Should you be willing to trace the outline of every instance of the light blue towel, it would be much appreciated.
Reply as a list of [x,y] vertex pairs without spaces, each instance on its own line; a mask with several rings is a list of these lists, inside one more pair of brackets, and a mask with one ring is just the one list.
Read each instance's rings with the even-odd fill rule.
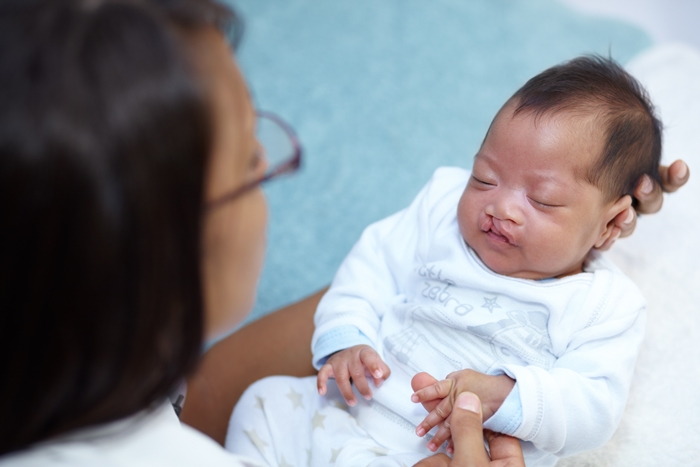
[[271,213],[268,253],[252,319],[305,296],[330,282],[336,269],[366,225],[406,206],[439,165],[469,166],[495,113],[508,97],[529,78],[552,65],[584,53],[610,54],[622,64],[651,43],[650,38],[637,28],[617,21],[583,16],[551,0],[229,0],[245,19],[246,32],[237,54],[259,108],[276,112],[291,123],[298,133],[306,151],[301,173],[266,186]]

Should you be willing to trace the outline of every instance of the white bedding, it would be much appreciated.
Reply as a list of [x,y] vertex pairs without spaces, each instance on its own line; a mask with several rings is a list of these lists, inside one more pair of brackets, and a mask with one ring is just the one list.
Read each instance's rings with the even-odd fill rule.
[[662,211],[656,215],[641,218],[633,237],[618,242],[608,255],[640,286],[648,301],[648,320],[645,340],[638,360],[626,410],[619,428],[611,441],[598,450],[560,461],[561,467],[604,466],[683,466],[700,465],[700,306],[700,196],[700,54],[695,49],[679,44],[666,44],[650,48],[628,64],[627,69],[645,84],[664,122],[664,162],[670,162],[681,157],[690,165],[691,179],[682,190],[667,197]]

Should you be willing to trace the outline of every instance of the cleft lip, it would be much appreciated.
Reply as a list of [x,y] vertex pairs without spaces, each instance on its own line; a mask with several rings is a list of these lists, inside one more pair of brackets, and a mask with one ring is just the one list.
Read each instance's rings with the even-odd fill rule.
[[498,236],[503,237],[508,243],[512,245],[516,245],[515,241],[512,234],[508,232],[503,224],[503,222],[495,218],[491,218],[490,227],[490,231]]

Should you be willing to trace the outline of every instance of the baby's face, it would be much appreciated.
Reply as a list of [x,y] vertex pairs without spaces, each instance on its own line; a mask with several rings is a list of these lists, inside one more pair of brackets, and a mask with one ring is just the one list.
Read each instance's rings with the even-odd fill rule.
[[609,232],[607,225],[617,212],[616,201],[606,201],[603,192],[583,179],[583,175],[601,153],[604,144],[591,118],[573,116],[562,112],[537,118],[525,112],[513,117],[514,104],[509,104],[497,115],[485,140],[475,159],[472,175],[458,205],[458,222],[463,237],[490,269],[502,275],[531,279],[560,277],[581,272],[584,259],[593,246],[601,243]]

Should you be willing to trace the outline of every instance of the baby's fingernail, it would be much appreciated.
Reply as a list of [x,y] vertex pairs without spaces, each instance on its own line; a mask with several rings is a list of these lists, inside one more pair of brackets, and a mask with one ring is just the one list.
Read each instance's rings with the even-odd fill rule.
[[375,370],[373,374],[375,378],[381,378],[383,373],[382,372],[381,370]]
[[462,392],[458,397],[456,401],[456,406],[462,409],[468,410],[476,413],[480,413],[480,408],[481,404],[479,398],[475,394],[468,392]]
[[351,400],[347,400],[347,404],[352,407],[354,407],[356,404],[356,400],[354,399],[349,399]]
[[416,433],[419,437],[423,437],[426,433],[425,429],[421,426],[420,426],[416,429]]
[[628,213],[627,217],[624,222],[624,224],[630,224],[633,220],[635,216],[633,208],[628,208]]
[[453,454],[454,452],[454,451],[453,447],[448,447],[446,450],[448,454]]
[[370,392],[369,394],[364,394],[363,397],[365,400],[370,400],[372,398],[372,394]]
[[678,172],[677,174],[677,178],[682,179],[683,179],[686,177],[688,170],[688,169],[687,165],[683,164],[681,168]]
[[644,195],[648,195],[649,194],[653,191],[654,185],[650,177],[649,177],[645,175],[642,182],[641,191]]
[[419,397],[415,394],[414,393],[411,397],[411,401],[415,403],[419,402]]

